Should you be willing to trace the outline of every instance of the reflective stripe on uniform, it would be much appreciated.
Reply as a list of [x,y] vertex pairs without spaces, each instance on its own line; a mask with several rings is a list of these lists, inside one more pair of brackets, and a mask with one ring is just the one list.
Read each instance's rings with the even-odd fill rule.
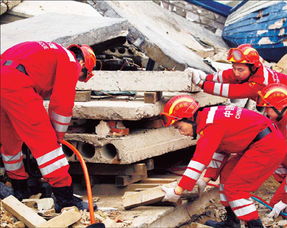
[[220,201],[227,202],[227,199],[224,193],[223,194],[224,186],[223,184],[219,184],[219,189]]
[[202,173],[199,173],[195,171],[190,169],[186,169],[186,170],[183,175],[184,176],[186,176],[192,179],[197,180],[198,180],[198,179],[201,174]]
[[208,167],[215,168],[219,168],[220,167],[222,163],[219,161],[212,160],[208,166]]
[[219,194],[220,196],[220,201],[227,202],[227,198],[226,198],[225,194],[221,193]]
[[214,83],[214,92],[213,90],[214,95],[220,95],[221,85],[221,83]]
[[280,167],[275,170],[275,173],[278,174],[283,175],[287,174],[287,169],[285,168],[281,165]]
[[5,170],[8,171],[13,171],[17,170],[21,168],[23,164],[22,159],[21,161],[14,163],[4,163]]
[[45,167],[41,168],[40,169],[42,175],[44,176],[49,174],[67,165],[68,165],[68,161],[67,161],[66,157],[63,158]]
[[57,121],[58,122],[65,124],[66,124],[70,123],[72,116],[65,116],[58,114],[53,111],[51,113],[51,117],[52,119]]
[[238,217],[244,216],[254,212],[256,211],[256,208],[254,204],[241,208],[234,210],[235,215]]
[[229,96],[229,84],[222,84],[222,96],[227,97]]
[[58,147],[58,148],[46,154],[42,155],[42,156],[37,158],[36,160],[39,166],[40,166],[64,154],[63,149],[62,151],[62,147]]
[[63,125],[56,122],[52,121],[53,128],[58,132],[66,132],[68,129],[69,125]]
[[17,160],[21,159],[21,158],[23,155],[22,151],[19,152],[15,155],[7,155],[1,154],[2,157],[4,162],[16,161]]
[[200,171],[201,172],[205,167],[205,165],[199,162],[192,160],[191,160],[188,165],[188,168],[192,168]]
[[13,171],[17,170],[21,168],[23,164],[22,159],[23,155],[22,150],[15,155],[9,155],[1,154],[3,161],[5,169],[5,170],[9,171]]
[[250,199],[246,199],[242,198],[242,199],[235,200],[230,202],[230,206],[233,208],[240,207],[251,204],[254,202],[249,198]]
[[208,113],[208,115],[206,121],[207,125],[209,123],[213,123],[214,118],[216,110],[219,108],[217,107],[211,107]]
[[[183,175],[195,180],[197,180],[201,174],[201,173],[205,167],[205,165],[199,162],[193,160],[192,159],[189,163],[187,168]],[[190,168],[194,169],[196,170],[191,170]]]
[[217,152],[214,153],[212,158],[216,160],[223,161],[225,157],[225,155],[220,153],[215,153]]

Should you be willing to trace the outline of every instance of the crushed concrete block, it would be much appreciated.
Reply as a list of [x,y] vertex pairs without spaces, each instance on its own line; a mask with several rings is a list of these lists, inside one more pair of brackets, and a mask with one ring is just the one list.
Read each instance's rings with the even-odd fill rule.
[[[77,144],[77,148],[81,153],[86,161],[92,163],[119,164],[130,164],[167,153],[188,147],[196,144],[196,140],[194,140],[190,137],[180,135],[178,131],[175,128],[171,127],[169,128],[165,128],[142,130],[124,137],[108,138],[100,138],[94,134],[78,134],[74,133],[70,134],[66,134],[65,139]],[[75,157],[71,156],[68,160],[74,161]]]
[[62,44],[63,46],[67,46],[72,43],[84,43],[90,45],[108,40],[120,36],[124,36],[127,34],[128,24],[124,19],[100,18],[95,19],[95,17],[68,15],[48,13],[17,21],[7,24],[1,25],[1,50],[2,52],[14,45],[21,42],[34,40],[53,41]]
[[[24,0],[23,2],[12,9],[10,13],[15,15],[19,15],[34,16],[47,13],[48,13],[71,14],[79,16],[90,16],[99,18],[103,18],[102,17],[92,6],[88,4],[75,1],[69,1],[68,5],[66,1],[30,1]],[[17,2],[14,0],[12,1],[9,2]],[[18,0],[19,4],[22,1]]]
[[[123,18],[126,18],[134,26],[130,28],[128,38],[136,46],[145,52],[145,54],[151,58],[156,62],[169,69],[173,69],[182,70],[186,68],[186,65],[198,68],[207,72],[211,72],[211,68],[204,64],[201,57],[191,50],[197,49],[203,52],[213,50],[213,48],[209,49],[203,46],[196,40],[198,36],[193,36],[195,29],[185,25],[191,22],[162,8],[151,1],[102,1],[95,4],[96,9],[101,10],[103,14],[107,10],[111,10],[115,12]],[[220,41],[220,46],[222,47],[226,46],[221,38],[217,37],[209,31],[207,29],[205,33],[200,33],[206,37],[210,36],[210,44]]]

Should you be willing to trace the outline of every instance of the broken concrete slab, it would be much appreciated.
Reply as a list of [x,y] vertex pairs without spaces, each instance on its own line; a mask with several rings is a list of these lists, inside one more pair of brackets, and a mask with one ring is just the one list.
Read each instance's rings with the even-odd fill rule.
[[97,90],[120,91],[156,91],[191,92],[196,91],[195,86],[191,82],[191,76],[185,72],[181,71],[94,71],[94,76],[86,83],[82,82],[78,82],[76,88],[79,90]]
[[[170,69],[174,68],[180,70],[185,69],[184,65],[187,65],[201,69],[210,73],[210,68],[203,64],[201,57],[194,52],[203,53],[213,51],[215,46],[218,49],[228,48],[220,37],[215,35],[211,32],[189,21],[162,8],[152,1],[106,1],[104,2],[96,2],[94,7],[105,15],[105,12],[109,12],[109,15],[128,19],[135,28],[130,28],[130,32],[128,36],[133,42],[137,46],[143,50],[148,56],[157,62]],[[198,41],[198,37],[201,40],[211,46],[203,45]]]
[[24,1],[12,9],[9,13],[11,14],[29,17],[47,13],[70,14],[81,16],[91,16],[95,17],[102,18],[101,14],[90,5],[85,3],[74,1],[69,1],[67,5],[67,1],[30,1],[24,0]]
[[[100,99],[83,102],[74,102],[73,113],[73,118],[84,119],[111,120],[129,120],[136,121],[141,119],[154,117],[159,115],[163,108],[164,103],[173,96],[177,95],[179,93],[164,93],[164,97],[159,101],[153,104],[149,103],[145,103],[142,99],[138,98],[131,100],[123,100],[119,99],[109,100],[100,100]],[[226,104],[228,101],[228,99],[223,97],[212,95],[202,92],[188,94],[191,95],[198,101],[199,101],[201,106],[220,104]],[[45,101],[44,104],[47,110],[50,101]]]
[[3,207],[18,219],[23,222],[30,228],[34,228],[40,226],[38,225],[42,224],[46,222],[46,220],[40,216],[33,210],[19,201],[18,199],[11,195],[12,196],[6,197],[6,198],[2,200],[3,206]]
[[53,41],[66,46],[72,43],[83,43],[91,45],[120,36],[126,36],[128,28],[128,23],[125,19],[100,18],[81,16],[57,14],[51,13],[40,15],[6,24],[1,26],[1,50],[2,52],[14,45],[21,42],[34,40]]
[[[147,159],[153,157],[165,154],[166,153],[189,147],[196,144],[196,140],[194,140],[190,137],[180,135],[178,131],[172,127],[164,128],[144,130],[140,130],[129,135],[128,136],[112,138],[100,138],[94,134],[80,134],[74,133],[66,134],[65,139],[74,144],[81,153],[85,161],[93,163],[118,164],[129,164]],[[74,155],[68,158],[71,161],[76,161],[76,157]]]

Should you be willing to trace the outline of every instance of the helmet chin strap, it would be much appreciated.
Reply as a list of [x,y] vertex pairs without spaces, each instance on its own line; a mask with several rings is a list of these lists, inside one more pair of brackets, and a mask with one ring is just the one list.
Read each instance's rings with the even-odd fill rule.
[[284,112],[287,110],[287,107],[284,107],[281,112],[277,109],[275,107],[271,107],[276,113],[278,116],[276,119],[276,121],[278,121],[279,122],[283,117]]

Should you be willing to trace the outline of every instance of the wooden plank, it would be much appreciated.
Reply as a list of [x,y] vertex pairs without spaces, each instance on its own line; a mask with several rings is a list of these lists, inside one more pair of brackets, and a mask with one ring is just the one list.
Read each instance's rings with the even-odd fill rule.
[[53,218],[48,221],[37,226],[37,227],[42,228],[52,228],[67,227],[75,223],[81,219],[81,214],[79,211],[75,210],[72,209],[72,210],[65,211],[59,215]]
[[173,182],[177,180],[174,178],[147,178],[143,180],[142,183],[154,183],[163,184]]
[[2,201],[4,208],[19,220],[23,222],[24,224],[30,228],[39,227],[39,225],[45,223],[46,221],[45,219],[40,216],[32,209],[20,202],[18,199],[11,195],[12,196],[7,197],[4,199]]
[[130,194],[130,192],[128,195],[124,194],[122,198],[122,202],[125,209],[128,209],[139,206],[151,204],[161,201],[165,195],[165,192],[161,189],[161,185],[157,187],[151,188],[144,190],[140,192],[135,192],[134,194]]
[[77,102],[81,102],[90,101],[91,99],[91,91],[84,91],[78,90],[77,92],[76,90],[75,100],[73,101]]
[[157,91],[159,92],[144,92],[144,102],[146,103],[150,103],[154,104],[162,98],[162,91]]

